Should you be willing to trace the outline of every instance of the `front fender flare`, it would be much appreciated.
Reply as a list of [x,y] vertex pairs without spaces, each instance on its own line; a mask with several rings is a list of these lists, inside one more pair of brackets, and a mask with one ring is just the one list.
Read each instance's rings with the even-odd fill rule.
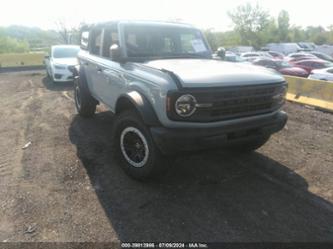
[[131,91],[120,96],[116,104],[116,113],[118,113],[121,108],[120,107],[121,103],[126,100],[130,102],[136,109],[141,116],[145,124],[151,126],[161,126],[161,124],[152,105],[147,99],[147,98],[138,92],[136,91]]

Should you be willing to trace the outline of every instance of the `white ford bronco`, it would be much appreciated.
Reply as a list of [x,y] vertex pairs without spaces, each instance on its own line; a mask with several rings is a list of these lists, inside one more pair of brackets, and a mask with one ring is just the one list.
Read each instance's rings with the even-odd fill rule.
[[143,180],[161,174],[166,166],[167,156],[188,151],[222,147],[239,151],[249,151],[257,149],[269,139],[270,135],[282,129],[287,122],[287,114],[281,110],[284,103],[287,86],[283,77],[279,74],[263,68],[243,64],[235,64],[212,59],[212,52],[201,31],[189,25],[177,23],[136,21],[115,21],[91,26],[88,31],[82,32],[81,49],[78,55],[79,64],[76,69],[76,75],[74,83],[76,108],[80,115],[86,117],[93,116],[99,103],[106,105],[115,116],[112,135],[113,152],[124,169],[132,178]]

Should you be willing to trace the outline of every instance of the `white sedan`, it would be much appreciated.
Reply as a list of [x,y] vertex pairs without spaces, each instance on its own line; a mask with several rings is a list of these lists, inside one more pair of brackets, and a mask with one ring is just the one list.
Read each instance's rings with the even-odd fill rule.
[[73,74],[71,68],[78,64],[77,57],[80,47],[75,45],[57,45],[51,47],[51,54],[46,56],[45,55],[44,63],[46,67],[47,74],[53,82],[65,82],[73,80]]
[[333,82],[333,67],[329,67],[329,68],[320,69],[312,70],[308,78],[311,79],[316,79],[320,80],[331,81]]

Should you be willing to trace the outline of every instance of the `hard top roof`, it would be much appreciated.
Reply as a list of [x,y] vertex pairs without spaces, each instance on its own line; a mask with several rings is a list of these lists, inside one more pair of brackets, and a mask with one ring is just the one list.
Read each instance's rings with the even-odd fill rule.
[[188,28],[196,28],[192,25],[188,24],[179,22],[167,21],[163,21],[143,20],[112,20],[112,21],[97,23],[92,25],[92,27],[103,27],[111,25],[123,24],[138,25],[142,25],[161,26],[166,26],[171,27],[169,26]]

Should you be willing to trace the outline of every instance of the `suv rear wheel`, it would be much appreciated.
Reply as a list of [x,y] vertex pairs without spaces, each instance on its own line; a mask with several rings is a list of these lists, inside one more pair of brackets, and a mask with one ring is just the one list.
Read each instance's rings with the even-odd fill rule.
[[113,134],[112,142],[113,152],[116,159],[127,174],[133,178],[139,180],[144,180],[160,176],[166,168],[166,158],[161,153],[155,144],[148,128],[144,123],[138,113],[133,110],[128,110],[119,114],[116,118],[114,125],[112,134]]

